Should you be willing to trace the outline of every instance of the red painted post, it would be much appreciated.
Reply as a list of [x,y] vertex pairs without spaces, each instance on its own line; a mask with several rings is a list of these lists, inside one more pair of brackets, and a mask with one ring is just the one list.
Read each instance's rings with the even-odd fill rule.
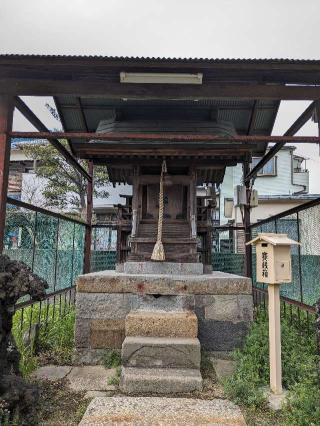
[[[251,240],[250,217],[250,181],[245,182],[247,197],[247,205],[244,206],[244,213],[243,217],[244,221],[245,239],[245,244]],[[252,278],[252,245],[245,245],[245,276]],[[243,163],[243,180],[247,176],[250,170],[249,162],[247,161]]]
[[13,109],[13,98],[8,96],[0,95],[0,253],[3,249],[4,232],[6,213],[6,202],[8,186],[9,166],[10,159],[11,139],[8,133],[12,131]]
[[88,172],[92,179],[87,181],[87,212],[86,218],[87,224],[85,234],[84,258],[84,273],[89,273],[90,271],[91,259],[91,255],[92,223],[93,197],[93,177],[94,167],[92,161],[88,161]]

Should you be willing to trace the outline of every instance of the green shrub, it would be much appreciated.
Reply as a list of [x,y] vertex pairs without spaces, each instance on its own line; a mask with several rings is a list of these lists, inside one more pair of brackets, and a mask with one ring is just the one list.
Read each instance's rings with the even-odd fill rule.
[[320,426],[320,386],[315,377],[313,380],[311,377],[303,379],[300,383],[295,384],[291,389],[288,400],[285,424],[287,426]]
[[107,369],[119,367],[121,364],[121,355],[119,351],[115,350],[106,350],[106,351],[103,358],[103,364]]
[[[260,313],[252,325],[245,342],[244,347],[240,350],[235,351],[234,356],[237,364],[235,373],[225,381],[225,390],[227,395],[237,403],[250,407],[258,407],[264,404],[264,397],[261,388],[269,385],[269,355],[268,332],[268,321],[267,317],[264,313]],[[282,319],[281,323],[282,327],[282,349],[283,383],[284,387],[291,390],[299,383],[307,379],[311,380],[314,376],[317,363],[315,335],[308,336],[307,333],[303,333],[290,324],[287,319]]]

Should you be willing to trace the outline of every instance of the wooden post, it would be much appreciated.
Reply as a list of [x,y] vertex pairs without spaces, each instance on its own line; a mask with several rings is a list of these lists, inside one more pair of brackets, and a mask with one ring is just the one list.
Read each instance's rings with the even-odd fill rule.
[[87,224],[85,234],[84,260],[84,273],[89,273],[90,271],[91,250],[92,230],[92,220],[93,198],[93,175],[94,167],[92,161],[88,161],[88,172],[92,179],[87,181],[87,212],[86,218]]
[[278,394],[282,394],[282,377],[281,354],[281,336],[280,313],[280,284],[268,284],[268,294],[269,324],[269,347],[270,369],[270,388],[273,393]]
[[11,139],[8,133],[12,130],[13,110],[13,98],[6,96],[0,95],[0,253],[3,250],[6,213],[6,202],[8,186],[9,166],[10,161]]

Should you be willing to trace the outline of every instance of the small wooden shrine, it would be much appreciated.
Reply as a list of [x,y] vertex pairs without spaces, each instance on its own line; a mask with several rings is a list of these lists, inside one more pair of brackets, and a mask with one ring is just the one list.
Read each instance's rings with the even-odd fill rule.
[[[113,184],[123,183],[132,185],[132,198],[127,197],[125,206],[119,208],[118,237],[118,264],[127,260],[132,261],[163,260],[175,262],[201,262],[210,269],[211,261],[212,210],[215,205],[216,188],[223,180],[226,165],[236,164],[235,159],[220,160],[221,151],[217,149],[217,144],[204,144],[191,139],[187,142],[161,140],[156,138],[151,141],[124,141],[120,142],[94,140],[85,145],[86,152],[92,157],[97,155],[102,148],[110,180]],[[101,121],[97,129],[97,133],[133,131],[139,133],[159,134],[164,131],[172,133],[209,133],[213,135],[230,136],[236,134],[232,123],[214,120],[193,120],[177,119],[168,113],[168,119],[156,120],[158,110],[154,108],[150,120],[117,120],[115,113],[110,112],[110,118]],[[152,254],[157,241],[161,243],[163,248],[163,256],[159,258]],[[205,186],[207,195],[197,197],[197,186]],[[102,162],[101,156],[98,161]]]

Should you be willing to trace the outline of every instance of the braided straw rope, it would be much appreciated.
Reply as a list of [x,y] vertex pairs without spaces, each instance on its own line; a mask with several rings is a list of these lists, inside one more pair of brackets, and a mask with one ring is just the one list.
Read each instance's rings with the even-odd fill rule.
[[164,194],[163,190],[164,184],[164,175],[167,171],[166,162],[163,160],[160,178],[159,202],[159,212],[158,223],[157,236],[157,240],[155,244],[151,258],[151,260],[160,261],[165,261],[165,254],[163,245],[162,240],[163,218],[164,208]]

